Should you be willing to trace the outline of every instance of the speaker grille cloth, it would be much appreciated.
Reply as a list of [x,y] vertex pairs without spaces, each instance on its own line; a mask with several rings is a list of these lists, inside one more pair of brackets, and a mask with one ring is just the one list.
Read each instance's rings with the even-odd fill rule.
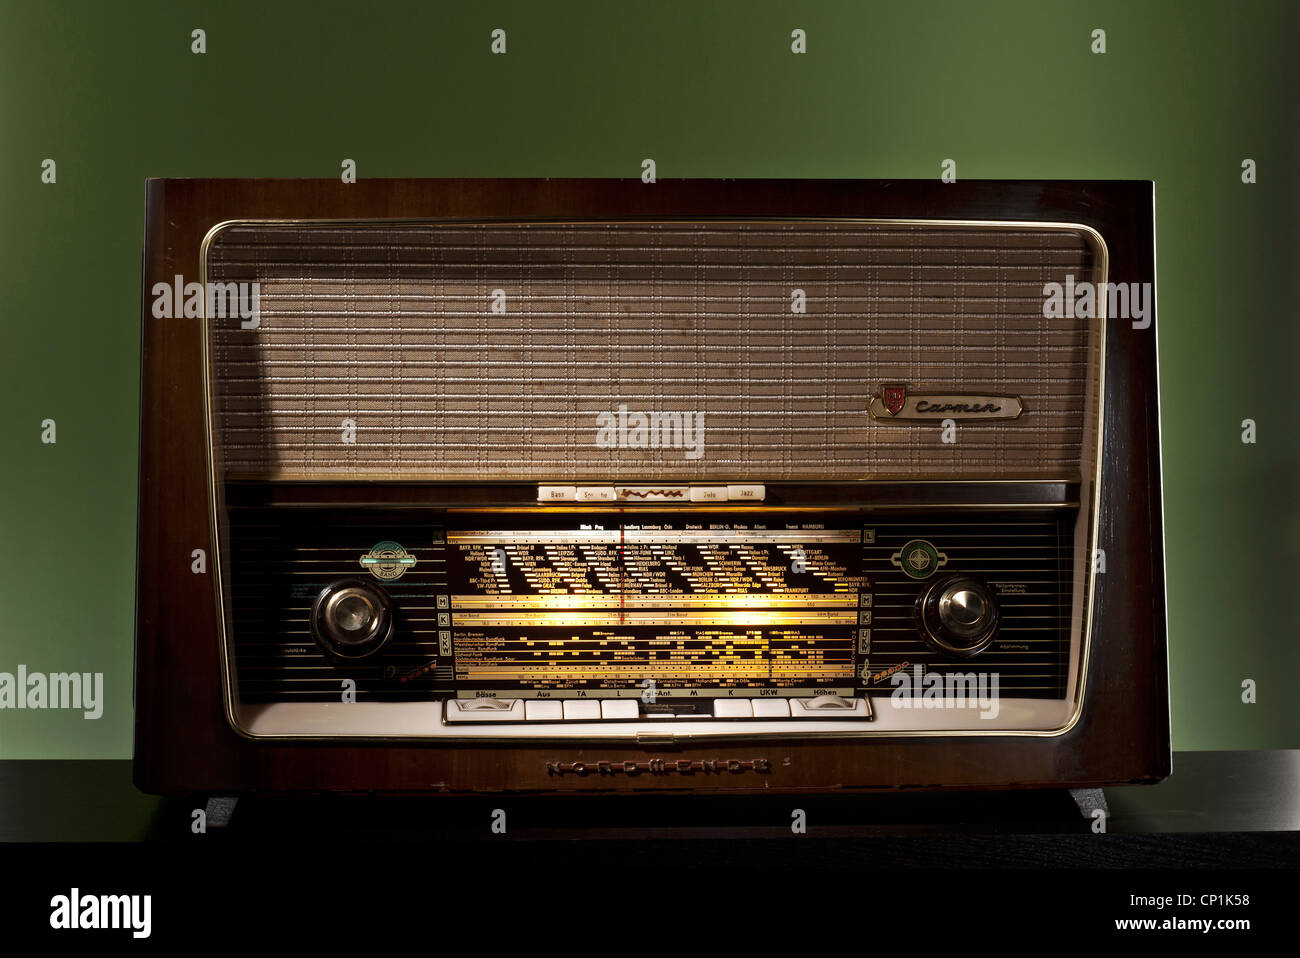
[[[260,326],[244,330],[237,319],[210,319],[215,444],[226,475],[269,478],[382,477],[437,480],[846,479],[870,477],[1078,477],[1082,446],[1094,435],[1084,416],[1097,362],[1087,319],[1044,319],[1044,283],[1093,279],[1097,256],[1083,231],[1062,228],[881,225],[836,221],[542,223],[333,226],[238,225],[220,231],[209,247],[206,280],[260,284]],[[1019,394],[1025,411],[1016,422],[961,423],[956,443],[942,443],[939,424],[876,423],[866,408],[885,383],[904,383],[912,393]],[[608,448],[598,444],[599,413],[617,414],[620,405],[632,413],[699,413],[704,435],[697,459],[690,448]],[[797,288],[806,296],[806,313],[791,310]],[[354,441],[345,442],[344,419],[356,422]],[[493,312],[494,290],[502,290],[504,312]]]

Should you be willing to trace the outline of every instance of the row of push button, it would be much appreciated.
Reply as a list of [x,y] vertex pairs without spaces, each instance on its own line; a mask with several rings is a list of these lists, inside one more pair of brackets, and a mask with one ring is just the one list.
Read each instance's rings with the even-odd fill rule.
[[762,502],[765,498],[765,486],[761,484],[729,484],[722,485],[538,485],[537,500],[541,502],[685,502],[699,503],[720,502]]
[[[542,721],[584,721],[652,719],[709,719],[710,715],[697,712],[674,715],[667,713],[643,713],[638,699],[525,700],[517,699],[453,699],[446,702],[446,721],[454,723]],[[713,700],[713,718],[726,719],[872,719],[872,709],[867,698],[844,698],[837,695],[823,695],[811,698],[729,698]]]

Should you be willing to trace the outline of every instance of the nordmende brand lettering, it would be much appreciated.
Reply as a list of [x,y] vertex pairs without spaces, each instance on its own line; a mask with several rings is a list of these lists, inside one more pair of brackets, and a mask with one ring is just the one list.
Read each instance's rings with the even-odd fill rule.
[[16,672],[0,672],[0,709],[51,709],[82,710],[86,720],[99,719],[103,712],[103,673],[57,672],[51,673],[29,672],[25,664],[18,664]]

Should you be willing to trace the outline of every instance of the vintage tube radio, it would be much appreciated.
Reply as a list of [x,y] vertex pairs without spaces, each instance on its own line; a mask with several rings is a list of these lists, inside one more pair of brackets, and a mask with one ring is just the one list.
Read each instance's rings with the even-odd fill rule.
[[1060,182],[453,180],[362,181],[150,180],[145,252],[136,727],[137,782],[148,791],[741,791],[1093,785],[1162,779],[1170,763],[1157,404],[1152,183]]

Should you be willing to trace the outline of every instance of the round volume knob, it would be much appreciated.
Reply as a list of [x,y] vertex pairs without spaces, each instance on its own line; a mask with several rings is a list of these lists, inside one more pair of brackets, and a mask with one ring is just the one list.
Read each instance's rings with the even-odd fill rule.
[[377,651],[392,637],[394,621],[393,603],[386,591],[374,584],[358,579],[340,579],[326,586],[316,597],[311,614],[311,629],[316,642],[329,654],[347,659],[361,659]]
[[968,575],[951,575],[939,579],[930,585],[918,601],[917,614],[921,633],[930,645],[945,655],[964,657],[973,656],[986,648],[996,634],[998,622],[998,607],[990,588],[980,580]]

